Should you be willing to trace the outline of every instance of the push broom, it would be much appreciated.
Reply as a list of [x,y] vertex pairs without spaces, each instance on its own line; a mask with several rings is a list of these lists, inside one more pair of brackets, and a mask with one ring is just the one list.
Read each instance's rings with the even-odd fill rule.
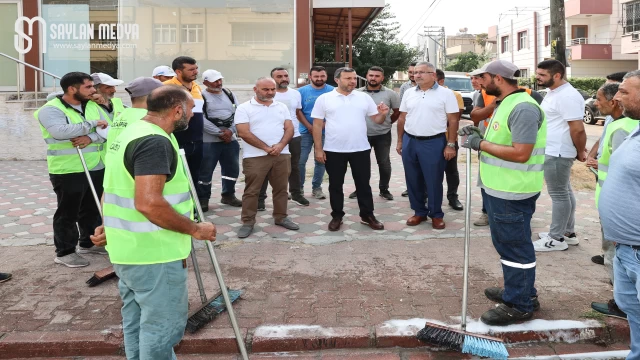
[[502,339],[488,336],[471,333],[466,331],[466,321],[468,290],[468,277],[470,234],[471,198],[471,149],[467,148],[466,155],[466,180],[465,225],[464,261],[463,274],[463,293],[462,306],[461,325],[460,329],[454,329],[441,325],[427,322],[424,328],[418,332],[417,337],[420,341],[451,350],[458,351],[478,356],[489,357],[493,359],[506,360],[509,355]]
[[[205,241],[209,255],[224,301],[234,332],[238,345],[243,360],[248,360],[248,357],[243,338],[240,332],[232,306],[232,300],[223,278],[221,269],[217,260],[213,246],[210,241]],[[206,298],[202,284],[202,280],[199,274],[199,269],[195,270],[195,265],[198,261],[194,261],[194,269],[200,290],[201,299],[205,301],[205,305],[197,310],[188,320],[195,321],[198,325],[202,325],[211,320],[214,312],[219,312],[218,310],[222,309],[219,300],[215,299],[209,303],[206,302]],[[189,184],[191,196],[195,205],[199,221],[203,221],[204,217],[203,213],[196,191],[184,150],[180,148],[179,152]],[[192,259],[195,259],[195,252],[192,246]]]
[[[110,267],[105,268],[94,273],[94,274],[90,279],[85,282],[89,287],[93,287],[98,285],[108,280],[116,277],[116,274],[112,266],[108,266]],[[91,176],[81,149],[78,145],[76,148],[79,156],[86,176],[96,205],[99,212],[102,217],[101,203],[94,185]]]

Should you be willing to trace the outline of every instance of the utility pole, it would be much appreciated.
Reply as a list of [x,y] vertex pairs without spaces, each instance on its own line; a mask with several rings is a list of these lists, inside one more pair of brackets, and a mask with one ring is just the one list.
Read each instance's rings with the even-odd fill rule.
[[445,27],[435,26],[424,26],[425,36],[430,39],[439,47],[439,51],[437,51],[437,59],[430,59],[430,62],[439,68],[444,69],[446,65],[447,58],[446,57],[446,40]]
[[565,67],[567,66],[566,53],[566,37],[565,14],[564,0],[550,0],[551,39],[555,42],[555,59],[561,62]]

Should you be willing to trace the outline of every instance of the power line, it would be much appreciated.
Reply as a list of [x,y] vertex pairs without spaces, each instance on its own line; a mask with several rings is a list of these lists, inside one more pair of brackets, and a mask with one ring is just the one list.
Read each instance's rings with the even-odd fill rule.
[[[435,3],[436,3],[432,10],[421,23],[421,25],[425,23],[429,17],[431,15],[432,15],[435,10],[439,4],[441,0],[434,0],[430,6],[429,8]],[[417,29],[411,33],[410,37],[414,35],[417,32],[419,28],[415,28]],[[427,10],[429,10],[428,8]],[[406,35],[405,36],[406,38]],[[404,37],[403,38],[404,40]]]
[[[409,33],[417,26],[421,19],[429,10],[437,0],[433,0],[429,6],[425,11],[418,19],[410,29],[405,34],[402,38],[401,40],[404,40]],[[423,21],[422,23],[424,23]]]

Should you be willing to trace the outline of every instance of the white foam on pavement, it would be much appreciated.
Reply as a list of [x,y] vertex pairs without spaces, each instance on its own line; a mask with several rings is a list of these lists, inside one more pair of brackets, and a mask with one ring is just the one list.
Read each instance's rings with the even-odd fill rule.
[[524,357],[514,358],[511,360],[622,360],[626,358],[629,354],[631,350],[621,350],[619,351],[593,352],[591,353],[567,354],[563,355],[541,356]]
[[300,332],[312,332],[322,336],[331,336],[335,333],[330,329],[315,325],[275,325],[273,326],[260,326],[255,330],[254,335],[258,337],[279,338],[297,337]]

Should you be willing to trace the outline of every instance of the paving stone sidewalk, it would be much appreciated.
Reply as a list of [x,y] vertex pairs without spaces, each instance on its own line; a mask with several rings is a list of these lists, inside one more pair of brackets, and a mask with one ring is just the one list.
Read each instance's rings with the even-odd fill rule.
[[[359,223],[356,199],[345,199],[346,220],[342,232],[330,233],[326,228],[330,218],[329,200],[312,200],[309,208],[289,204],[291,218],[300,224],[300,231],[293,232],[273,225],[268,204],[266,212],[259,213],[260,219],[254,235],[244,240],[237,239],[236,232],[240,225],[240,210],[219,203],[220,183],[215,183],[208,218],[218,226],[217,253],[228,287],[246,290],[235,309],[241,327],[250,329],[262,325],[297,324],[341,327],[373,326],[391,319],[427,318],[454,323],[460,315],[461,303],[464,213],[454,211],[444,205],[446,230],[433,230],[430,223],[408,228],[404,223],[412,213],[407,199],[400,196],[405,184],[400,157],[393,152],[391,190],[396,197],[394,201],[387,201],[377,196],[377,170],[374,157],[371,185],[374,190],[376,215],[385,225],[385,231],[376,232]],[[13,273],[14,279],[0,285],[0,333],[19,331],[116,330],[121,327],[120,303],[115,280],[89,289],[84,282],[96,271],[109,265],[107,257],[88,255],[91,265],[85,268],[71,269],[53,263],[54,254],[51,224],[56,205],[44,162],[0,162],[0,271]],[[613,295],[604,267],[591,263],[590,257],[600,253],[600,226],[593,200],[593,191],[576,192],[578,205],[577,230],[580,246],[571,246],[568,251],[538,254],[536,282],[542,307],[534,318],[579,320],[589,309],[590,301],[606,301]],[[486,228],[473,227],[470,272],[469,315],[476,319],[493,304],[482,295],[485,287],[501,285],[502,269]],[[545,189],[538,202],[532,226],[535,232],[548,230],[551,212],[551,201]],[[210,295],[218,288],[204,248],[199,246],[198,256]],[[475,186],[478,165],[474,162],[473,177],[472,219],[479,215],[481,203],[479,189]],[[191,305],[196,306],[199,302],[195,280],[191,275],[189,286]],[[212,328],[229,328],[230,324],[226,315],[207,325]],[[465,169],[462,161],[459,165],[462,182],[458,193],[465,194]],[[355,189],[351,176],[346,175],[345,196]],[[240,181],[236,188],[241,195],[243,185]],[[310,182],[309,178],[306,185],[309,196]],[[219,179],[219,168],[214,178]]]

